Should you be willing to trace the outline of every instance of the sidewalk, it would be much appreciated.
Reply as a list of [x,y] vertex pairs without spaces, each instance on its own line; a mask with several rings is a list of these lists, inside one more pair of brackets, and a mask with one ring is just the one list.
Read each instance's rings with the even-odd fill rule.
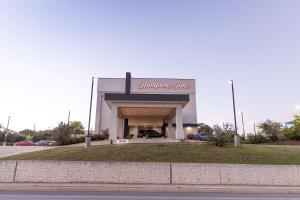
[[263,193],[294,194],[300,194],[300,186],[260,186],[238,186],[234,185],[230,186],[218,185],[162,185],[140,184],[86,184],[82,183],[76,184],[63,184],[59,183],[55,184],[35,183],[0,183],[0,191],[83,191],[106,192],[170,192],[189,192],[212,193],[258,193],[265,194]]

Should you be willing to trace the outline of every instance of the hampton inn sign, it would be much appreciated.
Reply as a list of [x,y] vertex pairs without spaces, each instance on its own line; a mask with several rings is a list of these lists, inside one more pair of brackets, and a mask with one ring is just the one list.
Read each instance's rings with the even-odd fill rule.
[[141,81],[143,82],[139,83],[139,88],[141,89],[154,88],[161,89],[159,88],[173,89],[177,90],[178,89],[189,89],[189,87],[186,83],[182,82],[177,82],[174,84],[173,84],[170,82],[149,82]]
[[157,78],[131,78],[131,73],[126,73],[126,78],[98,78],[97,93],[97,102],[95,128],[96,133],[100,133],[102,130],[109,129],[109,138],[114,141],[125,138],[129,135],[137,136],[140,131],[147,130],[152,130],[174,139],[184,139],[188,133],[197,133],[196,97],[195,79],[179,79]]

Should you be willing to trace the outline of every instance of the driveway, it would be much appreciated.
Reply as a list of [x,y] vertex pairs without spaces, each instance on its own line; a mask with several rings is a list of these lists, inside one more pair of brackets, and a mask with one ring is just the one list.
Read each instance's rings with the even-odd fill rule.
[[55,147],[50,147],[32,146],[0,146],[0,158],[1,158],[14,155],[30,152],[45,150],[48,149],[53,148]]
[[[177,143],[181,141],[177,140],[168,138],[153,138],[149,139],[141,138],[133,138],[135,139],[130,139],[129,138],[128,143],[132,144],[149,143]],[[91,145],[95,146],[98,145],[109,145],[110,143],[110,141],[108,140],[103,140],[99,141],[93,141],[92,140]],[[185,142],[194,143],[205,144],[208,142],[203,141],[189,140],[185,140]],[[83,146],[86,144],[84,143],[80,143],[76,144],[68,145],[69,146]]]

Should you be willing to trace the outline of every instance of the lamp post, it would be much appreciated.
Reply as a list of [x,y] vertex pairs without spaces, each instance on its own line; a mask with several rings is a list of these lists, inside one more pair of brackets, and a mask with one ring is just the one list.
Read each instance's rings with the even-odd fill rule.
[[68,118],[67,123],[69,126],[70,120],[70,109],[68,113]]
[[244,120],[244,116],[242,111],[239,112],[239,113],[241,116],[242,120],[243,134],[242,135],[244,139],[245,137],[245,127]]
[[94,77],[92,77],[92,81],[91,92],[90,101],[89,116],[88,127],[88,131],[85,141],[85,148],[88,148],[90,146],[91,140],[90,127],[91,115],[92,103],[93,93]]
[[237,126],[236,113],[235,100],[234,87],[234,83],[232,79],[229,83],[231,84],[232,94],[233,107],[234,119],[235,130],[234,141],[235,145],[234,143],[235,146],[240,146],[240,138],[237,132]]
[[297,111],[297,115],[300,115],[300,105],[296,105],[295,108]]
[[10,116],[9,115],[6,129],[5,140],[3,144],[3,146],[6,146],[7,139],[8,133],[8,129],[10,120]]

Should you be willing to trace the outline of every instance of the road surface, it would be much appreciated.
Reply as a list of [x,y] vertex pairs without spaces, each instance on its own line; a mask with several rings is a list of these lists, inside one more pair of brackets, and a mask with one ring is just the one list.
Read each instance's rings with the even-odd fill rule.
[[252,200],[256,199],[261,200],[300,200],[300,194],[238,194],[206,193],[173,193],[133,192],[34,192],[0,191],[0,200],[97,200],[148,200],[156,200],[160,199],[165,200],[225,200]]

